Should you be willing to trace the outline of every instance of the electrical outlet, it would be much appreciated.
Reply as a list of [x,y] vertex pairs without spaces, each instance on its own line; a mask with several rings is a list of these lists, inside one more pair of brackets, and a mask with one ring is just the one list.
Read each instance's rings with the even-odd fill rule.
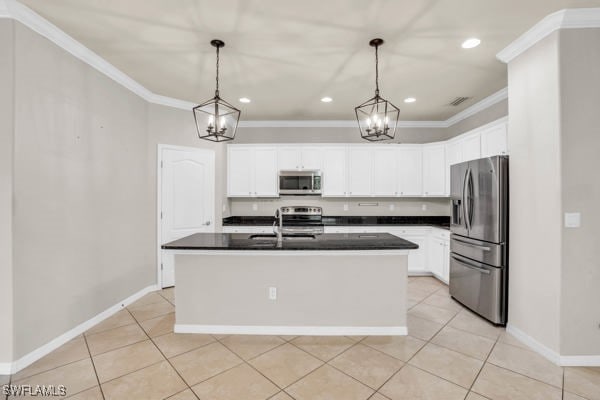
[[422,211],[426,211],[427,209],[427,205],[426,204],[422,204]]
[[227,210],[227,206],[224,202],[222,205],[222,212],[224,212],[224,214]]
[[257,203],[253,203],[252,206],[253,211],[257,211],[258,209],[258,205]]
[[565,213],[564,216],[564,224],[566,228],[579,228],[581,225],[581,214],[577,212],[573,213]]
[[348,211],[349,207],[348,208],[348,204],[344,204],[343,206],[343,210],[346,211]]
[[394,211],[395,207],[395,206],[393,203],[389,205],[389,209],[390,211]]
[[276,300],[277,298],[277,288],[275,287],[269,287],[269,292],[268,296],[270,300]]

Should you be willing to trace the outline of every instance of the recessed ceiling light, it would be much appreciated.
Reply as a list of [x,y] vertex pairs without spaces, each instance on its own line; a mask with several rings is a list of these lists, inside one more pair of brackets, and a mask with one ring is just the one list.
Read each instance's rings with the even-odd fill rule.
[[333,99],[330,97],[323,97],[321,100],[322,102],[327,103],[332,102]]
[[469,38],[462,43],[462,48],[466,49],[470,49],[478,46],[481,42],[481,40],[477,38]]
[[408,103],[412,103],[416,101],[416,98],[412,97],[409,97],[403,100],[405,101],[403,102]]
[[252,101],[249,98],[243,97],[238,100],[242,103],[249,103]]

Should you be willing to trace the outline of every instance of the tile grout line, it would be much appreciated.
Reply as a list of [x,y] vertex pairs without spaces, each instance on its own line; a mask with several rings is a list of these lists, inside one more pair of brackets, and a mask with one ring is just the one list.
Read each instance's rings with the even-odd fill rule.
[[85,335],[82,335],[83,338],[87,349],[88,350],[88,354],[94,370],[94,373],[96,377],[101,394],[103,400],[105,400],[105,396],[101,385],[99,379],[97,371],[94,360],[91,354],[88,343],[87,344],[87,339]]
[[[139,327],[157,350],[163,356],[164,360],[159,362],[166,361],[179,377],[182,381],[197,399],[200,400],[186,380],[181,375],[179,371],[175,368],[159,347],[143,328],[140,323],[137,319],[129,309],[127,310],[131,315],[134,320],[135,320]],[[159,363],[155,363],[154,366]],[[150,367],[148,366],[143,368]],[[178,393],[172,394],[174,395]]]

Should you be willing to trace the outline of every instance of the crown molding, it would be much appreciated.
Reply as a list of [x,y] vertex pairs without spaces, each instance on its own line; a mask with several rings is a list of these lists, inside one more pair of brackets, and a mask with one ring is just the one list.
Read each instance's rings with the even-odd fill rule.
[[462,111],[458,113],[444,121],[445,127],[449,127],[483,110],[488,108],[493,105],[508,98],[508,89],[509,88],[505,87]]
[[[0,0],[0,18],[11,18],[21,23],[47,39],[116,82],[150,103],[189,111],[198,104],[195,103],[153,93],[113,65],[32,10],[16,0]],[[506,88],[505,88],[444,121],[399,121],[398,128],[447,128],[460,121],[508,97]],[[253,128],[271,127],[276,128],[306,128],[310,127],[331,128],[348,128],[357,126],[355,120],[272,120],[268,121],[240,121],[240,127]]]
[[522,53],[553,32],[562,29],[600,28],[600,8],[577,8],[573,9],[564,9],[551,14],[547,16],[497,54],[496,58],[507,64]]

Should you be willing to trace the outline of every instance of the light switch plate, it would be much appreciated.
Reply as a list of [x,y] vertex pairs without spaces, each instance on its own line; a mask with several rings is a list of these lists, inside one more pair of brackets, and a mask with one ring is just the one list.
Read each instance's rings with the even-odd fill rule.
[[349,207],[348,209],[348,204],[344,204],[343,206],[343,210],[346,211],[348,211]]
[[579,228],[581,225],[581,214],[577,212],[573,213],[565,213],[564,216],[564,222],[565,228]]
[[422,211],[426,211],[427,209],[427,204],[422,204]]
[[395,203],[394,205],[393,203],[389,205],[389,209],[390,211],[394,211],[395,207]]
[[252,207],[253,211],[257,211],[258,209],[258,205],[257,203],[253,203]]

